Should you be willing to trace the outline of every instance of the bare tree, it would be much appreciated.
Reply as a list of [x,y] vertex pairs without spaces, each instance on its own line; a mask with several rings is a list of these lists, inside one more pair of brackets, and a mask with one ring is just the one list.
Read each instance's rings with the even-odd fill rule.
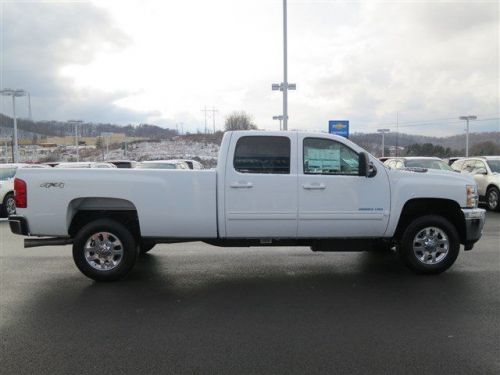
[[225,123],[225,131],[240,130],[254,130],[258,127],[252,122],[252,117],[243,111],[233,112],[226,118]]

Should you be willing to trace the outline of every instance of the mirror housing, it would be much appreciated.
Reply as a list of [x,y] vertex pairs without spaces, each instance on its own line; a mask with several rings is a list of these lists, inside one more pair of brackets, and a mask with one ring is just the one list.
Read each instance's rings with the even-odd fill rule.
[[369,165],[369,157],[367,153],[365,152],[360,152],[358,156],[359,172],[359,176],[361,176],[368,177],[369,173],[370,166]]

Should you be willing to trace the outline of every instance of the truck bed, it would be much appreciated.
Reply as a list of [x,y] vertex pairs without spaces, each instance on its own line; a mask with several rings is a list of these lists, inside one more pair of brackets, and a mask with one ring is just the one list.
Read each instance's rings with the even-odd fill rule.
[[[106,209],[137,210],[142,236],[147,237],[212,238],[217,236],[216,177],[216,170],[190,171],[178,170],[113,169],[21,169],[16,177],[28,181],[28,206],[24,209],[18,209],[18,213],[30,218],[29,225],[31,235],[67,236],[69,224],[77,210],[102,210]],[[65,216],[60,212],[66,212]]]

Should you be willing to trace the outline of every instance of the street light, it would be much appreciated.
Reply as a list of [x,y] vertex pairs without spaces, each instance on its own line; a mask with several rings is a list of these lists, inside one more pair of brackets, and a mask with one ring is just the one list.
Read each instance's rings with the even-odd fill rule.
[[282,129],[282,124],[283,116],[281,115],[277,116],[273,116],[273,120],[279,120],[279,122],[280,132]]
[[466,116],[460,116],[459,119],[461,120],[465,120],[466,122],[466,155],[464,156],[468,157],[469,155],[469,121],[472,120],[476,120],[477,118],[477,116],[473,115],[470,115]]
[[18,149],[17,123],[16,112],[15,102],[15,98],[27,95],[27,91],[20,89],[7,89],[9,88],[0,90],[0,95],[5,96],[12,96],[13,112],[14,135],[14,163],[17,163],[19,158]]
[[390,132],[390,129],[379,129],[376,131],[382,134],[382,157],[384,157],[385,151],[385,134]]
[[69,120],[68,123],[70,124],[74,124],[75,130],[75,139],[76,155],[76,159],[78,163],[79,161],[79,146],[78,135],[77,126],[83,123],[83,121],[79,120]]
[[283,92],[283,130],[287,131],[288,127],[288,90],[296,90],[296,84],[288,83],[287,58],[287,0],[283,0],[283,50],[284,78],[282,84],[272,84],[272,91],[278,91],[278,90]]
[[101,136],[106,138],[106,159],[108,159],[109,153],[109,138],[114,134],[110,132],[103,132],[102,134],[101,132]]

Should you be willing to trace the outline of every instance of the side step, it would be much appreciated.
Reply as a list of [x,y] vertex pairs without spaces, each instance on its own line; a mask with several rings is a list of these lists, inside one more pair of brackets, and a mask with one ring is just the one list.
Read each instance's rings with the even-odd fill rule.
[[24,248],[38,247],[43,246],[61,246],[71,244],[73,243],[73,239],[69,238],[63,238],[57,237],[55,238],[48,238],[28,239],[24,239]]

